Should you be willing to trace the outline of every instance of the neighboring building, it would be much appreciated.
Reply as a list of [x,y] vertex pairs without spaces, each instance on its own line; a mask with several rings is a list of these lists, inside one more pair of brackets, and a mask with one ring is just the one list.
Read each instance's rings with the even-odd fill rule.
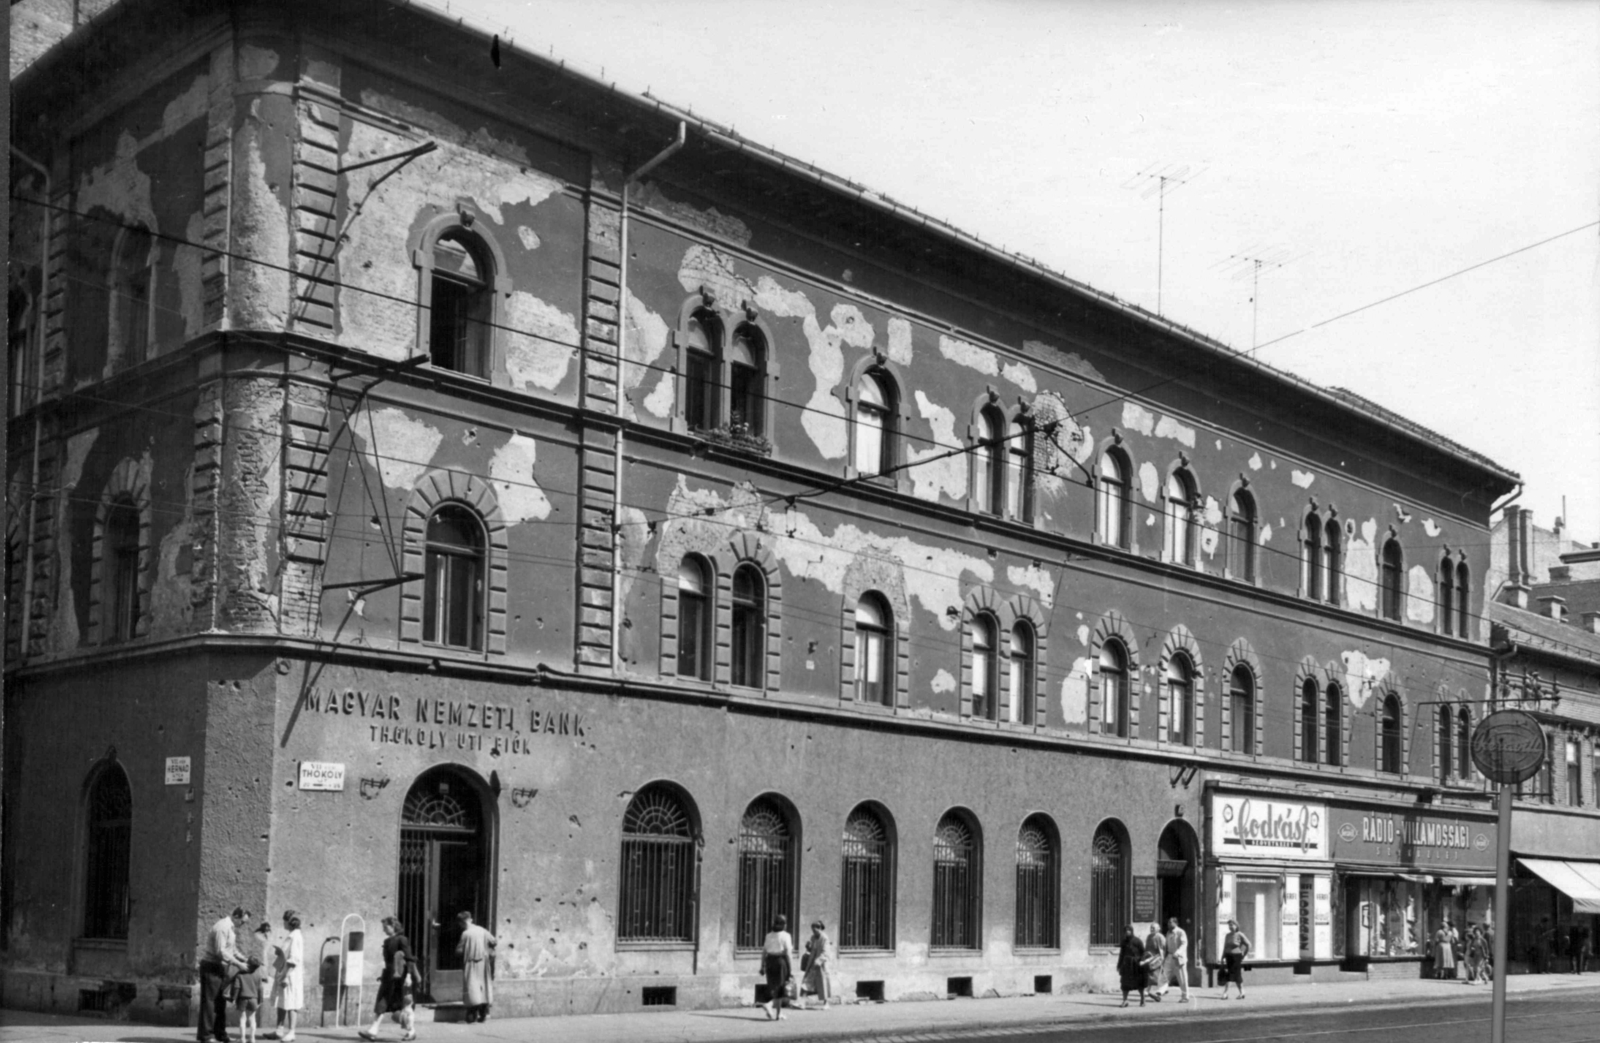
[[1525,549],[1526,564],[1517,580],[1525,585],[1568,580],[1600,580],[1600,545],[1589,546],[1573,539],[1563,519],[1558,517],[1549,530],[1534,524],[1532,512],[1513,503],[1503,511],[1491,529],[1491,561],[1485,584],[1487,596],[1497,599],[1504,585],[1513,581],[1511,562]]
[[417,943],[435,1002],[460,994],[451,913],[469,908],[499,936],[497,1010],[536,1013],[736,1004],[753,999],[762,931],[773,915],[829,924],[842,994],[894,998],[1109,987],[1123,924],[1177,915],[1206,961],[1217,959],[1222,921],[1236,915],[1256,940],[1251,980],[1417,971],[1440,916],[1483,917],[1493,816],[1464,751],[1490,672],[1483,610],[1490,510],[1516,475],[1355,395],[1327,392],[705,121],[622,93],[412,5],[363,0],[188,6],[126,0],[43,56],[15,81],[12,315],[13,397],[7,594],[3,1001],[12,1006],[193,1018],[195,954],[208,924],[233,907],[301,913],[308,952],[332,959],[348,915],[400,914]]
[[[1500,705],[1528,709],[1545,728],[1548,753],[1544,772],[1519,788],[1513,819],[1513,883],[1508,954],[1514,970],[1565,969],[1574,929],[1587,932],[1591,948],[1600,937],[1600,604],[1591,603],[1579,616],[1571,614],[1564,593],[1592,594],[1597,581],[1566,581],[1529,586],[1533,542],[1513,541],[1507,553],[1510,579],[1500,600],[1487,606],[1497,663],[1493,692]],[[1581,564],[1595,552],[1575,552],[1562,555],[1568,567]]]

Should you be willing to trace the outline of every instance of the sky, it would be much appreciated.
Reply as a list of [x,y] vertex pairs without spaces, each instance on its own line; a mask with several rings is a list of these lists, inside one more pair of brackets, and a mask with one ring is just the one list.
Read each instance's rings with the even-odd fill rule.
[[[1275,0],[1249,3],[1056,0],[883,0],[849,3],[754,0],[448,0],[452,15],[633,93],[645,93],[735,129],[749,139],[843,176],[1073,278],[1155,311],[1165,316],[1321,385],[1349,388],[1519,472],[1527,484],[1520,501],[1544,527],[1564,512],[1573,537],[1600,542],[1600,25],[1600,2]],[[1152,174],[1176,173],[1161,203]]]

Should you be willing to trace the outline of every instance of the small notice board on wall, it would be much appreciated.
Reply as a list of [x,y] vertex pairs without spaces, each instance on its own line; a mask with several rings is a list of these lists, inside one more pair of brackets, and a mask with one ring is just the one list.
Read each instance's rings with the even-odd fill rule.
[[1133,908],[1132,919],[1136,921],[1154,921],[1157,914],[1157,877],[1134,875],[1133,880]]

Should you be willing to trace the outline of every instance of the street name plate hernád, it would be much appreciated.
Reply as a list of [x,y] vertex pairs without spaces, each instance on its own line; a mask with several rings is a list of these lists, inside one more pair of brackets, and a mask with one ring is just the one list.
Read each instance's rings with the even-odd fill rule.
[[1521,710],[1507,709],[1491,713],[1480,722],[1472,735],[1471,752],[1474,764],[1489,780],[1506,785],[1514,785],[1526,781],[1538,773],[1548,753],[1545,734],[1535,718]]

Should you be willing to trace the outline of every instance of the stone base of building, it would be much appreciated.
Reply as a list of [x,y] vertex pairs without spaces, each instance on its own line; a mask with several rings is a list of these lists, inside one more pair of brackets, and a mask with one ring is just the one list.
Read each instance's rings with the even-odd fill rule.
[[17,969],[0,969],[0,1007],[78,1017],[101,1016],[112,1022],[132,1022],[176,1026],[195,1025],[199,996],[198,985],[109,978]]

